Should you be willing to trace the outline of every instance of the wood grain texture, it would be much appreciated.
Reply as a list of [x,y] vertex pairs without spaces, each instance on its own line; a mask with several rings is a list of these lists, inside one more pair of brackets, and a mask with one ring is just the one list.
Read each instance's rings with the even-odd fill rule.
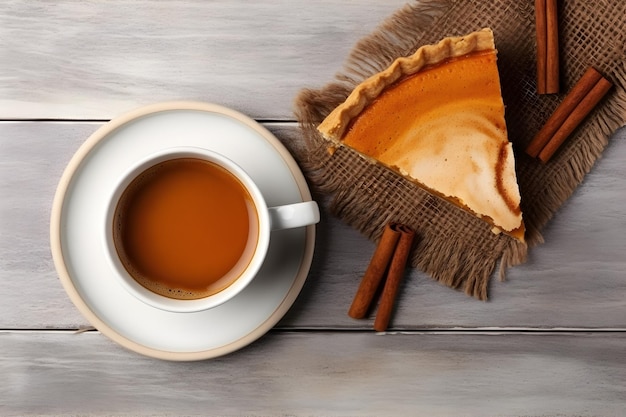
[[626,411],[626,374],[622,371],[626,357],[626,334],[497,335],[399,334],[382,336],[356,332],[270,333],[249,347],[228,356],[204,362],[172,363],[140,357],[117,346],[96,332],[77,334],[47,332],[25,333],[0,333],[0,413],[4,415],[135,415],[312,416],[523,416],[623,416]]
[[[492,281],[490,301],[482,303],[436,283],[419,271],[411,271],[404,282],[391,324],[393,329],[491,327],[514,328],[626,328],[626,261],[623,256],[626,251],[626,197],[622,181],[626,174],[626,131],[620,131],[613,139],[605,155],[568,203],[558,213],[545,232],[546,244],[532,250],[528,263],[510,270],[507,282]],[[57,183],[65,166],[80,144],[101,124],[84,122],[1,122],[0,127],[0,219],[0,313],[0,329],[72,329],[89,325],[70,302],[59,282],[51,260],[48,234],[50,207]],[[373,244],[329,213],[327,202],[323,202],[322,220],[318,228],[317,245],[311,272],[302,294],[279,326],[285,328],[371,329],[371,320],[353,320],[347,316],[347,310],[374,249]],[[305,156],[297,125],[290,123],[265,124],[301,161]]]
[[214,102],[234,108],[257,118],[292,119],[293,97],[304,86],[319,87],[332,79],[356,41],[373,30],[382,19],[404,4],[407,0],[369,1],[352,2],[268,0],[251,2],[186,0],[150,1],[35,1],[7,0],[0,4],[0,119],[60,118],[65,119],[108,119],[138,106],[160,101],[190,99]]
[[346,313],[375,245],[330,214],[325,196],[315,194],[322,204],[322,220],[318,227],[316,251],[309,279],[293,307],[275,329],[251,345],[226,357],[195,363],[171,363],[150,359],[125,350],[95,331],[79,333],[57,329],[78,329],[90,326],[68,299],[54,271],[48,242],[50,208],[58,180],[74,152],[101,123],[138,106],[168,100],[192,99],[222,104],[264,121],[286,121],[265,124],[301,161],[306,155],[292,112],[294,95],[304,87],[318,88],[330,81],[357,40],[368,34],[407,0],[315,1],[266,0],[250,2],[187,0],[35,1],[7,0],[0,2],[0,121],[0,181],[0,416],[49,415],[100,415],[349,416],[626,416],[626,195],[623,184],[626,174],[626,128],[615,134],[604,156],[545,231],[545,244],[531,251],[528,264],[509,270],[507,283],[492,281],[489,301],[482,303],[438,284],[416,270],[406,276],[388,334],[371,332],[372,320],[351,320]]

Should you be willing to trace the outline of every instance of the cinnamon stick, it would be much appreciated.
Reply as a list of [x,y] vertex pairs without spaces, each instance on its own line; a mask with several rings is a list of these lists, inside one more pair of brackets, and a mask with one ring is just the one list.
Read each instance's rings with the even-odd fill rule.
[[389,270],[374,323],[374,329],[380,332],[386,330],[388,326],[393,309],[393,306],[403,277],[407,262],[413,243],[415,232],[406,225],[400,225],[397,227],[400,231],[400,237],[390,265]]
[[583,99],[579,103],[565,120],[561,126],[542,150],[537,157],[544,163],[547,163],[548,161],[567,138],[580,124],[612,87],[612,83],[606,79],[602,77]]
[[400,232],[397,228],[398,224],[391,223],[386,225],[375,251],[363,277],[348,313],[349,316],[357,319],[365,317],[394,253],[400,236]]
[[535,0],[536,49],[537,73],[537,90],[538,94],[553,94],[559,92],[559,50],[558,19],[557,0]]
[[592,67],[589,67],[581,78],[574,86],[544,125],[540,131],[535,136],[526,149],[526,153],[533,157],[537,157],[541,151],[554,135],[563,123],[581,101],[586,96],[602,77],[602,75]]
[[557,0],[546,0],[546,74],[546,94],[554,94],[559,92],[559,59],[558,26]]
[[537,70],[537,94],[546,94],[546,83],[547,37],[546,0],[535,0],[535,12],[536,34],[536,50],[537,58],[536,56]]

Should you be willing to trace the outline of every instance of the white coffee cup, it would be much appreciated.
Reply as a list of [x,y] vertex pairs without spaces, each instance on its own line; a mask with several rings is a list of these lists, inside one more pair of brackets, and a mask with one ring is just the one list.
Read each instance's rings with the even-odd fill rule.
[[[138,162],[117,181],[117,185],[108,199],[109,203],[103,225],[105,229],[104,238],[105,252],[119,282],[127,292],[147,304],[162,310],[174,312],[195,312],[210,309],[226,302],[236,296],[255,278],[265,259],[273,230],[295,228],[316,224],[320,218],[319,208],[315,201],[308,201],[272,207],[268,207],[262,194],[252,178],[238,164],[218,153],[197,147],[175,147],[159,151]],[[247,191],[255,207],[258,220],[258,236],[245,265],[230,285],[216,293],[201,298],[189,299],[172,298],[157,293],[140,284],[128,271],[118,254],[114,234],[115,213],[119,202],[124,192],[134,179],[150,168],[163,162],[183,158],[199,159],[218,165],[234,176]]]

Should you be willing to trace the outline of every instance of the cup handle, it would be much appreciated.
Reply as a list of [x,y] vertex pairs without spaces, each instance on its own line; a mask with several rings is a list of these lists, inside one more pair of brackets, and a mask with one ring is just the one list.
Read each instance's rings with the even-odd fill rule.
[[320,214],[318,204],[314,201],[307,201],[303,202],[268,208],[271,224],[271,230],[276,230],[287,229],[310,225],[318,223],[320,219]]

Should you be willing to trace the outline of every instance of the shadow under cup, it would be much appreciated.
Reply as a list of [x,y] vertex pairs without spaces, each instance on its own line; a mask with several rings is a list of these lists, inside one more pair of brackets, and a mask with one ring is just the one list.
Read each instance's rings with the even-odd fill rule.
[[255,276],[263,262],[269,242],[270,221],[262,195],[245,172],[231,161],[213,152],[197,149],[166,150],[150,157],[129,172],[119,184],[109,207],[107,218],[107,242],[110,259],[129,292],[148,304],[169,311],[197,311],[217,306],[239,293]]

